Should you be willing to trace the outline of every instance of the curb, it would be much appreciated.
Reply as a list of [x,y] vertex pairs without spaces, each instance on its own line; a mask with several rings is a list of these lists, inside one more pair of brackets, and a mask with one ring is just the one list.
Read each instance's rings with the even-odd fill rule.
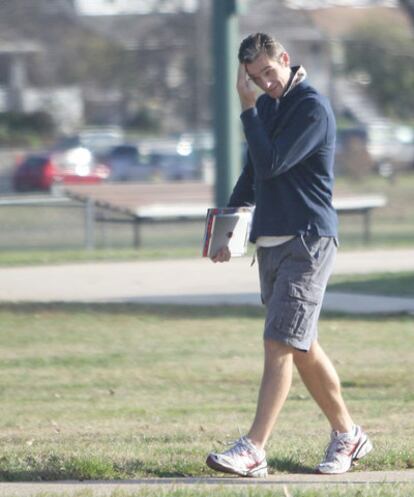
[[145,478],[133,480],[107,481],[90,481],[86,482],[74,481],[40,482],[24,482],[0,483],[0,497],[22,496],[29,497],[44,493],[63,493],[68,494],[84,491],[93,492],[92,496],[105,496],[117,491],[131,493],[136,492],[145,487],[169,486],[173,488],[180,487],[232,486],[237,487],[247,486],[252,487],[256,486],[303,487],[320,487],[327,486],[331,488],[337,486],[384,484],[412,484],[414,490],[414,470],[406,470],[404,471],[393,471],[353,472],[340,475],[292,474],[272,475],[265,479],[243,478],[228,476],[221,477],[157,478]]

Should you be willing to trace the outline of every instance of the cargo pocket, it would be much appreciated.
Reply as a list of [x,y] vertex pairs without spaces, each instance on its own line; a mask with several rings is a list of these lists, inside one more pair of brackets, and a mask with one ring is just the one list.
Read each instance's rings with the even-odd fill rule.
[[319,306],[322,296],[323,288],[311,282],[302,285],[295,283],[290,283],[289,285],[287,298],[282,301],[280,309],[274,321],[273,326],[275,331],[278,335],[295,338],[303,338],[313,325],[315,314],[320,306]]

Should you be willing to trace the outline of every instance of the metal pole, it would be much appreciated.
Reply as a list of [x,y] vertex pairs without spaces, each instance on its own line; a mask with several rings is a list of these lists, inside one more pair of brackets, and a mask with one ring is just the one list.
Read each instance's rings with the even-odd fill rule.
[[221,207],[226,205],[240,171],[240,159],[241,155],[239,125],[240,104],[236,90],[236,82],[238,65],[237,60],[237,52],[239,41],[237,10],[237,3],[233,0],[214,0],[213,19],[214,63],[214,115],[216,172],[215,199],[216,205]]
[[139,248],[141,244],[141,232],[140,234],[141,221],[138,217],[134,217],[133,220],[133,237],[134,235],[133,241],[133,245],[135,249]]
[[92,251],[95,247],[95,205],[94,201],[90,198],[88,198],[85,203],[85,248]]
[[371,238],[371,228],[370,230],[371,222],[371,210],[366,208],[363,218],[364,229],[363,227],[364,235],[364,241],[367,245],[370,242]]

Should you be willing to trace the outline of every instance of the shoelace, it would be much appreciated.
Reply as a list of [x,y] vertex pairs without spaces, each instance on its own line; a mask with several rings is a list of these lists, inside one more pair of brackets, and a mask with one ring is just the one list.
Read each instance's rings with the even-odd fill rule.
[[250,450],[250,448],[245,442],[242,437],[239,439],[232,442],[227,442],[224,444],[228,445],[232,445],[232,447],[226,451],[226,454],[236,455],[240,455],[243,451]]

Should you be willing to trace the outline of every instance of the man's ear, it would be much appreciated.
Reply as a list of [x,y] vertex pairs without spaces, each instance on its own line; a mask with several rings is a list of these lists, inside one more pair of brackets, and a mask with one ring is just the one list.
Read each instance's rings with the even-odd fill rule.
[[280,56],[280,62],[283,66],[287,67],[290,66],[290,58],[288,53],[286,52],[282,52],[282,53]]

